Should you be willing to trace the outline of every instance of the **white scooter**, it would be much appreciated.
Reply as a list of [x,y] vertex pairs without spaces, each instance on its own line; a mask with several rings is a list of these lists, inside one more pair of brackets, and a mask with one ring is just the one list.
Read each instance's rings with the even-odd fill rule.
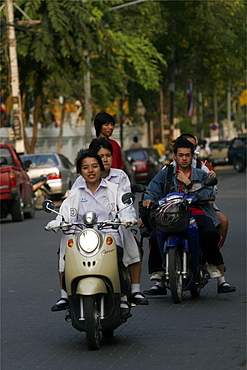
[[[121,225],[126,225],[118,220],[118,213],[115,219],[102,222],[97,222],[97,215],[93,212],[86,212],[83,216],[83,223],[79,223],[75,222],[71,223],[66,222],[61,214],[56,211],[52,201],[48,200],[43,202],[43,209],[49,213],[54,213],[62,216],[63,221],[51,230],[56,231],[60,228],[64,233],[69,235],[66,239],[67,242],[65,256],[65,282],[70,307],[66,317],[70,316],[73,325],[75,329],[85,332],[88,346],[90,350],[98,349],[100,344],[100,331],[104,338],[112,338],[115,329],[128,319],[120,316],[120,306],[121,294],[117,255],[117,248],[116,243],[112,235],[102,230],[110,227],[116,229]],[[128,204],[124,209],[133,204],[135,198],[132,193],[123,194],[122,201],[124,204]],[[130,286],[125,268],[123,272],[127,283]]]

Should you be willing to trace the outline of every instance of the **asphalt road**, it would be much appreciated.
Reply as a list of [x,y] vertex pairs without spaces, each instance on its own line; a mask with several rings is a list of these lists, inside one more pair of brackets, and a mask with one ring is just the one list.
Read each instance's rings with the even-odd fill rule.
[[[100,351],[88,351],[84,333],[77,332],[69,323],[65,322],[63,312],[51,313],[50,308],[59,297],[56,251],[60,236],[44,231],[44,226],[53,217],[41,211],[37,212],[35,218],[21,223],[13,223],[10,219],[1,221],[1,370],[31,369],[126,369],[163,369],[182,370],[186,369],[211,370],[246,369],[246,210],[246,173],[237,173],[231,168],[218,168],[219,186],[217,204],[222,211],[228,215],[230,224],[228,237],[223,250],[226,267],[226,279],[238,289],[235,293],[217,295],[216,281],[212,279],[202,291],[200,298],[192,299],[187,292],[181,304],[173,304],[169,292],[167,297],[154,297],[149,299],[149,306],[136,307],[132,310],[133,316],[123,325],[116,330],[114,338],[108,342],[102,340]],[[147,271],[148,248],[145,244],[142,278],[142,290],[152,286]]]

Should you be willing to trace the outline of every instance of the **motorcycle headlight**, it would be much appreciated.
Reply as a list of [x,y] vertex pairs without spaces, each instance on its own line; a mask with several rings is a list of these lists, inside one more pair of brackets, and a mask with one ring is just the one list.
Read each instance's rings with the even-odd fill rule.
[[100,241],[100,239],[98,233],[94,230],[84,230],[79,236],[78,241],[79,251],[82,252],[87,253],[91,253],[95,251],[99,245]]

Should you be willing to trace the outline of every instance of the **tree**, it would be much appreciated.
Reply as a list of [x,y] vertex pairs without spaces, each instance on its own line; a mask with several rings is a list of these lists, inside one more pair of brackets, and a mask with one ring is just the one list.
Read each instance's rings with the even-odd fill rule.
[[[40,19],[40,26],[26,29],[22,28],[18,31],[17,40],[21,82],[22,80],[21,90],[27,94],[32,86],[35,100],[35,110],[32,143],[28,143],[27,137],[25,137],[25,144],[28,152],[33,152],[37,138],[37,125],[41,107],[43,103],[45,85],[53,81],[62,90],[70,94],[74,94],[74,81],[83,80],[83,75],[88,67],[85,55],[85,50],[92,60],[90,64],[92,75],[94,72],[94,66],[99,66],[99,71],[104,71],[105,76],[109,75],[108,67],[112,68],[112,90],[107,95],[108,100],[116,98],[116,92],[124,91],[123,86],[126,78],[136,79],[146,88],[158,86],[159,76],[158,64],[164,62],[162,57],[147,39],[130,37],[122,32],[114,32],[106,26],[103,16],[109,7],[105,1],[99,2],[89,1],[85,2],[77,1],[48,1],[36,0],[35,2],[25,1],[17,2],[31,18]],[[129,69],[125,71],[125,64]],[[117,73],[120,78],[116,80]],[[106,88],[101,90],[106,93]]]

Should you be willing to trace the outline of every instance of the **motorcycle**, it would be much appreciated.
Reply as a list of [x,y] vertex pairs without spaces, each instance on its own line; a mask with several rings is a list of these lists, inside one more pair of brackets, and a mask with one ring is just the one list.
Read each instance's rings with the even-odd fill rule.
[[202,288],[208,283],[209,275],[205,265],[202,261],[202,252],[200,248],[197,223],[194,217],[189,210],[189,205],[197,203],[201,204],[205,202],[213,201],[215,199],[208,199],[199,202],[197,195],[200,190],[207,186],[213,186],[217,184],[217,178],[207,178],[203,184],[197,180],[192,181],[194,188],[189,195],[185,188],[185,193],[170,193],[159,201],[159,205],[155,207],[154,216],[158,243],[162,259],[162,263],[165,273],[162,281],[170,291],[174,303],[182,303],[183,291],[190,291],[192,297],[198,297]]
[[39,176],[39,177],[31,179],[31,181],[33,189],[34,196],[35,208],[37,210],[42,210],[42,204],[45,200],[49,199],[49,193],[50,187],[47,183],[48,176]]
[[[54,227],[53,231],[62,230],[64,234],[68,234],[65,256],[65,284],[68,295],[69,304],[69,308],[66,314],[66,321],[71,321],[74,328],[85,333],[88,347],[91,350],[99,349],[100,343],[100,332],[104,338],[111,338],[116,328],[128,320],[120,316],[120,310],[121,292],[118,266],[116,242],[111,234],[107,233],[107,228],[118,229],[120,225],[126,225],[119,220],[118,215],[120,212],[133,204],[135,198],[132,193],[123,194],[122,201],[126,206],[117,212],[115,219],[101,222],[97,222],[97,216],[95,212],[87,212],[82,216],[83,223],[76,222],[68,223],[60,213],[56,211],[53,203],[49,200],[43,201],[43,209],[49,213],[54,213],[63,217],[60,226]],[[130,282],[128,276],[127,269],[123,267],[123,273],[126,284],[130,289]]]

